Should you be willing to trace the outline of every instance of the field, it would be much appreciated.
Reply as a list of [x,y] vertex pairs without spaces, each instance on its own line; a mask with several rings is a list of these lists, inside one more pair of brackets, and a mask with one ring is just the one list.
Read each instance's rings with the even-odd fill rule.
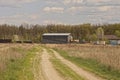
[[107,46],[97,45],[75,44],[45,44],[47,45],[41,44],[0,44],[0,80],[120,80],[120,46],[111,46],[105,45]]
[[81,45],[77,44],[79,45],[60,45],[54,46],[60,49],[68,52],[70,56],[81,57],[85,59],[94,59],[98,61],[103,64],[107,65],[112,68],[117,69],[119,70],[120,68],[120,46],[98,46],[92,45],[94,46],[90,45]]
[[[35,52],[33,46],[34,48],[34,45],[22,44],[24,45],[20,44],[0,44],[0,80],[27,80],[25,79],[29,80],[33,80],[33,76],[31,75],[33,75],[31,69],[30,71],[32,64],[31,66],[31,62],[30,58],[31,58],[35,55],[31,53]],[[26,74],[27,72],[27,76]]]
[[120,46],[114,46],[106,45],[108,46],[96,45],[89,45],[83,44],[85,45],[77,44],[69,44],[67,45],[53,45],[55,46],[47,45],[48,46],[53,48],[57,51],[60,52],[62,56],[71,61],[77,65],[83,68],[84,69],[94,73],[97,75],[98,75],[106,79],[119,80],[120,78],[120,51]]

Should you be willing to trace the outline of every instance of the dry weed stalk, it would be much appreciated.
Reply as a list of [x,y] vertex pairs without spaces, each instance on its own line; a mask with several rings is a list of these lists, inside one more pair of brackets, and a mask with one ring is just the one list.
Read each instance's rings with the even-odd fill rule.
[[102,63],[103,64],[104,64],[113,68],[118,69],[120,70],[120,46],[109,46],[95,45],[87,45],[73,44],[69,44],[65,45],[60,45],[54,46],[60,49],[68,51],[68,52],[70,56],[74,56],[78,57],[87,58],[94,59]]

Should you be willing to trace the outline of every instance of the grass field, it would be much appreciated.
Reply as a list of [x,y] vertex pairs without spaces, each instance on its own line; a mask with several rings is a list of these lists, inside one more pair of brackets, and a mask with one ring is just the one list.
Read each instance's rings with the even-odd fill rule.
[[[33,80],[33,75],[31,67],[32,69],[32,63],[31,59],[35,56],[34,55],[33,53],[37,51],[35,47],[32,45],[22,44],[24,45],[18,44],[2,44],[0,50],[1,50],[0,55],[0,80]],[[7,48],[8,47],[10,48]]]
[[[41,62],[44,59],[45,60],[42,55],[43,55],[43,53],[47,53],[43,56],[47,55],[51,56],[50,59],[51,64],[52,62],[52,66],[50,67],[54,67],[54,69],[60,74],[57,76],[61,76],[63,79],[64,80],[85,80],[83,76],[79,75],[69,66],[64,63],[64,61],[59,60],[53,53],[52,49],[56,50],[61,56],[78,66],[78,67],[83,69],[88,72],[93,73],[97,76],[104,78],[106,80],[120,80],[120,46],[107,46],[93,45],[69,44],[54,44],[56,45],[50,44],[45,45],[37,44],[0,44],[0,80],[36,80],[38,79],[43,80],[47,79],[45,77],[46,74],[42,71],[46,71],[41,69],[45,69],[40,65],[42,65]],[[44,52],[44,50],[47,50],[47,52]],[[42,57],[42,60],[41,59],[41,55]],[[46,63],[45,65],[47,65]],[[44,62],[43,63],[44,65]]]
[[50,45],[47,46],[52,47],[59,52],[62,56],[71,61],[77,65],[81,67],[86,70],[93,72],[98,75],[106,79],[111,80],[119,80],[120,78],[120,47],[118,46],[103,46],[87,45],[71,44],[71,45],[69,44],[67,45],[58,45],[50,46],[52,45],[48,46]]

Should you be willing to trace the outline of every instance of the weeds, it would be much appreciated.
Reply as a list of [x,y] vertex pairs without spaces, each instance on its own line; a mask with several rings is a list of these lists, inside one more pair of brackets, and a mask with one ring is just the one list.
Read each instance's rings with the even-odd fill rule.
[[[34,52],[38,50],[31,45],[28,49],[28,46],[26,45],[25,44],[23,48],[22,45],[18,45],[17,43],[17,46],[13,44],[12,43],[9,47],[11,48],[2,51],[0,55],[1,55],[0,58],[1,63],[0,61],[1,66],[0,69],[1,69],[0,72],[0,80],[33,80],[32,65],[31,60],[34,56],[35,55]],[[5,66],[5,67],[3,70],[2,68]]]
[[65,80],[85,80],[83,78],[79,76],[79,75],[66,65],[62,63],[59,59],[56,58],[54,54],[53,54],[51,50],[48,49],[49,52],[51,52],[51,57],[52,55],[51,59],[50,59],[53,64],[54,67],[60,74]]
[[69,51],[62,50],[58,49],[54,49],[60,53],[60,55],[61,55],[65,58],[69,60],[79,66],[86,70],[93,72],[98,75],[108,80],[119,80],[120,79],[120,75],[119,77],[120,74],[120,71],[116,70],[110,66],[100,63],[99,61],[94,58],[83,58],[79,56],[74,56],[69,54],[71,53],[68,53]]

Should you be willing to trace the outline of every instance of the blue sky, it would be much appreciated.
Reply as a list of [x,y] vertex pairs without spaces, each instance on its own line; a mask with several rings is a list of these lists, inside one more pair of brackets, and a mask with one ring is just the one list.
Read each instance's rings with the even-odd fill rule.
[[0,0],[0,24],[4,24],[5,23],[10,24],[14,24],[19,25],[24,23],[33,24],[70,24],[77,24],[90,23],[95,24],[112,23],[120,23],[120,0]]

